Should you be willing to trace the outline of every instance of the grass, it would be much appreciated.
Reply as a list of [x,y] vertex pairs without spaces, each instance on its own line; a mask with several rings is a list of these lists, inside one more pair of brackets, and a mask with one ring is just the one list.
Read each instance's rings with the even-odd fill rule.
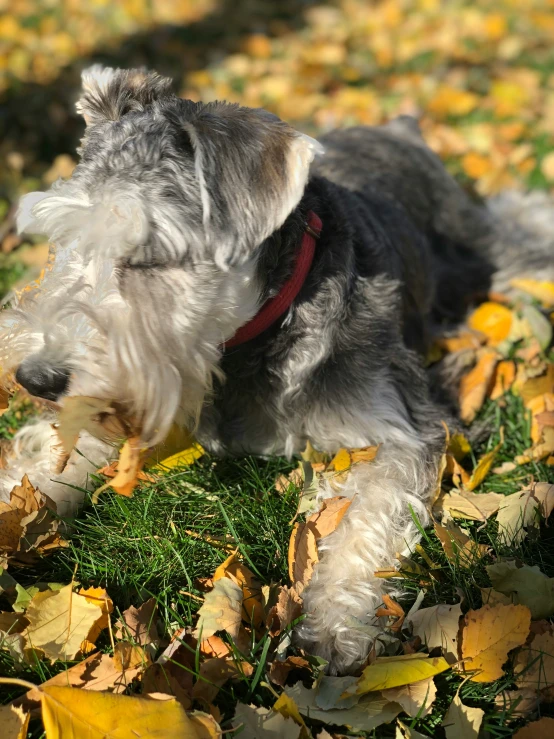
[[[44,559],[32,568],[11,569],[12,575],[25,587],[40,582],[68,582],[73,576],[85,586],[103,586],[109,591],[118,613],[153,596],[159,605],[160,632],[170,636],[178,627],[192,626],[203,594],[201,578],[210,577],[229,552],[228,543],[239,547],[244,558],[266,584],[287,580],[287,553],[291,519],[296,511],[298,492],[293,486],[283,495],[274,491],[275,476],[290,471],[291,463],[283,459],[260,460],[251,457],[219,460],[206,456],[191,467],[173,470],[154,483],[143,483],[131,500],[106,492],[96,506],[87,505],[70,531],[70,547]],[[545,574],[554,576],[554,534],[544,523],[539,535],[530,535],[519,546],[507,547],[498,541],[496,522],[490,520],[484,527],[470,521],[466,525],[476,540],[490,547],[490,554],[473,567],[449,561],[432,530],[425,531],[420,548],[412,557],[425,570],[431,561],[434,572],[423,601],[425,606],[462,601],[464,611],[482,606],[480,588],[490,586],[485,568],[495,556],[514,557],[529,565],[538,565]],[[484,725],[490,737],[509,737],[520,721],[495,706],[495,698],[512,685],[511,671],[496,682],[484,684],[465,682],[453,672],[436,677],[438,696],[431,715],[411,722],[414,728],[430,736],[442,736],[441,720],[458,688],[464,703],[485,710]],[[505,430],[506,441],[498,456],[498,463],[510,460],[529,446],[529,422],[519,399],[508,394],[501,402],[489,402],[478,419],[482,439],[472,450],[476,459],[498,443],[501,425]],[[232,717],[237,700],[270,706],[276,698],[267,686],[266,663],[270,639],[265,635],[236,658],[251,663],[252,676],[227,683],[215,700],[226,721]],[[540,463],[518,468],[506,476],[490,475],[477,491],[494,491],[509,494],[521,489],[531,478],[554,482],[554,469]],[[66,668],[64,664],[39,662],[18,675],[37,683]],[[406,593],[403,605],[407,611],[422,586],[419,577],[405,580]],[[0,674],[14,674],[13,664],[6,652],[0,652]],[[20,693],[20,689],[2,686],[2,703]],[[392,736],[393,727],[384,725],[368,736]],[[97,643],[100,648],[110,649],[107,634]],[[42,729],[37,722],[31,735],[40,738]]]

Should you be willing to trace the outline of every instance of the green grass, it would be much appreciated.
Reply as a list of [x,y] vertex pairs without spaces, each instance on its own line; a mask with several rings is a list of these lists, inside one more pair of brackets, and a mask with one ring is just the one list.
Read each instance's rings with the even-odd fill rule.
[[[210,576],[227,555],[224,542],[236,543],[249,566],[256,571],[265,584],[287,581],[287,554],[291,520],[296,510],[298,493],[292,486],[284,496],[274,490],[275,476],[290,471],[292,464],[279,458],[266,461],[252,458],[219,460],[206,455],[192,467],[173,470],[154,483],[143,483],[131,500],[106,492],[96,506],[87,505],[70,531],[70,547],[40,561],[34,568],[11,568],[12,575],[25,587],[38,581],[67,583],[73,575],[81,584],[105,587],[114,601],[116,614],[153,596],[159,605],[160,631],[169,637],[178,627],[193,625],[203,592],[198,579]],[[554,576],[554,536],[544,523],[539,534],[527,537],[518,547],[506,547],[498,542],[496,523],[492,519],[484,528],[473,522],[463,523],[477,541],[490,546],[490,554],[473,567],[448,561],[434,532],[427,530],[422,539],[422,549],[412,557],[426,570],[431,560],[434,574],[426,591],[424,606],[462,601],[463,610],[482,606],[479,588],[490,585],[484,568],[496,556],[515,557],[527,564],[537,564],[548,576]],[[510,737],[515,727],[524,722],[495,707],[494,697],[513,686],[509,666],[503,679],[485,684],[465,682],[453,672],[436,677],[438,695],[432,714],[416,721],[406,719],[414,728],[430,736],[442,736],[441,719],[459,687],[464,704],[482,708],[486,713],[484,724],[491,737]],[[500,403],[488,403],[478,419],[481,440],[473,449],[474,460],[497,444],[501,425],[505,430],[506,441],[498,456],[498,463],[510,460],[529,446],[529,421],[519,398],[509,395]],[[223,728],[228,728],[237,700],[270,706],[276,698],[267,686],[266,661],[271,654],[269,639],[266,634],[236,658],[252,664],[252,676],[227,683],[214,702],[224,714]],[[509,494],[521,489],[531,479],[554,482],[554,469],[543,464],[522,466],[506,476],[490,475],[478,491],[493,491]],[[51,666],[42,661],[18,675],[38,684],[66,667],[62,662]],[[406,594],[402,604],[407,610],[422,587],[419,578],[405,580]],[[0,675],[14,674],[13,664],[6,652],[0,652]],[[393,736],[394,726],[384,725],[368,736]],[[2,687],[2,703],[20,693],[20,689]],[[98,642],[99,649],[110,649],[106,633]],[[32,737],[40,737],[42,730],[38,721],[32,728]]]

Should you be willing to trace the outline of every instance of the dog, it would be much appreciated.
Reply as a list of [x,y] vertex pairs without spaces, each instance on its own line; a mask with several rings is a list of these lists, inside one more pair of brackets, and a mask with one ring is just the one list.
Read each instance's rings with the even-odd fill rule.
[[[386,125],[334,131],[315,141],[266,111],[220,102],[203,104],[177,98],[169,80],[153,72],[94,67],[83,73],[83,93],[76,107],[87,122],[78,164],[71,178],[22,200],[19,217],[20,230],[44,233],[55,246],[52,263],[40,284],[21,294],[1,316],[0,366],[32,394],[60,405],[70,396],[89,396],[115,402],[140,423],[144,447],[162,442],[173,422],[195,429],[198,440],[213,454],[296,455],[307,444],[332,455],[340,447],[380,446],[376,460],[352,472],[341,493],[353,501],[337,530],[321,542],[321,559],[304,596],[305,619],[296,632],[300,644],[329,661],[331,673],[349,673],[361,664],[373,643],[368,629],[387,586],[373,575],[418,541],[418,526],[428,524],[427,504],[437,481],[437,467],[445,442],[444,422],[455,424],[451,410],[424,368],[424,357],[435,327],[456,326],[472,301],[490,289],[507,289],[511,275],[551,275],[553,266],[554,212],[547,196],[508,193],[490,202],[476,202],[456,184],[422,139],[416,120],[401,117]],[[115,455],[109,443],[84,433],[63,474],[53,473],[50,460],[55,434],[48,418],[21,430],[15,440],[15,460],[1,475],[4,496],[25,472],[68,515],[80,504],[88,473]]]

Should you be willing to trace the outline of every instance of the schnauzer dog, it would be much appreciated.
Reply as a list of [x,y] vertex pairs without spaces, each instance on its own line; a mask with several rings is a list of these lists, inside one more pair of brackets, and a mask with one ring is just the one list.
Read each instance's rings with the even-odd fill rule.
[[[347,673],[362,661],[370,648],[369,629],[352,628],[353,622],[371,623],[384,589],[373,573],[413,546],[419,535],[413,519],[428,522],[427,504],[444,444],[443,419],[452,422],[422,361],[434,325],[455,325],[476,295],[507,287],[511,275],[551,273],[554,213],[547,196],[507,194],[491,202],[475,203],[451,178],[424,142],[414,119],[401,118],[381,127],[359,127],[331,132],[317,143],[266,111],[220,102],[200,104],[173,95],[170,81],[153,73],[94,67],[83,74],[83,92],[77,106],[87,122],[78,164],[70,180],[23,198],[19,228],[46,234],[55,247],[54,259],[40,284],[25,292],[2,314],[1,363],[32,394],[62,404],[68,396],[90,396],[115,402],[140,423],[145,447],[163,441],[173,421],[196,430],[197,439],[214,454],[295,455],[310,441],[314,448],[333,454],[339,448],[381,444],[376,460],[351,474],[341,493],[354,500],[337,530],[322,542],[323,555],[304,597],[306,617],[297,634],[302,643],[330,661],[332,672]],[[87,474],[114,454],[111,446],[85,433],[61,476],[50,471],[51,424],[45,419],[20,431],[15,444],[16,460],[2,474],[2,495],[25,473],[68,514],[82,501],[74,486],[87,486]]]

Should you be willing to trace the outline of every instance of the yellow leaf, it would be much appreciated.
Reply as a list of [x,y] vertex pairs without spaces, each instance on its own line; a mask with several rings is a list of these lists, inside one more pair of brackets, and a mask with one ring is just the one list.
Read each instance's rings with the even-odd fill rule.
[[234,581],[242,589],[243,595],[243,616],[244,620],[256,626],[260,626],[264,620],[264,609],[261,600],[262,593],[261,584],[250,570],[239,559],[235,550],[216,570],[213,577],[214,583],[223,577],[227,577]]
[[215,583],[213,590],[206,594],[204,602],[198,613],[199,618],[195,632],[195,637],[205,639],[213,635],[218,631],[227,631],[233,638],[237,639],[241,623],[242,611],[243,591],[234,581],[224,576]]
[[[554,308],[554,282],[536,280],[528,278],[520,278],[518,279],[512,279],[510,284],[517,289],[522,291],[530,295],[538,300],[547,308]],[[551,158],[553,171],[551,177],[554,180],[554,151],[547,156]]]
[[492,163],[490,159],[484,155],[473,152],[469,152],[462,158],[462,167],[465,173],[470,177],[474,179],[479,179],[492,170]]
[[509,390],[514,382],[516,374],[515,362],[508,360],[502,360],[496,367],[494,379],[494,384],[490,393],[490,397],[492,400],[496,400]]
[[431,658],[422,654],[412,654],[386,658],[379,658],[372,664],[366,667],[355,685],[355,690],[346,694],[362,694],[374,691],[383,690],[409,684],[427,679],[447,670],[450,666],[444,658]]
[[[47,739],[66,739],[86,736],[89,739],[134,739],[159,737],[165,739],[198,739],[202,736],[179,703],[174,698],[163,701],[82,690],[76,688],[48,686],[41,688],[42,717]],[[221,736],[218,732],[213,737]]]
[[98,604],[90,602],[86,597],[73,592],[73,585],[70,584],[58,590],[50,590],[37,593],[31,600],[25,614],[29,624],[24,634],[28,647],[42,650],[52,662],[58,659],[66,661],[73,660],[81,648],[81,644],[87,640],[98,621],[104,618],[103,610]]
[[315,565],[319,559],[317,548],[317,541],[315,533],[308,523],[296,523],[292,531],[289,543],[288,556],[289,577],[299,594],[309,582],[312,576]]
[[166,458],[154,466],[154,469],[167,470],[182,466],[189,466],[206,453],[203,448],[199,443],[194,443],[192,446]]
[[25,713],[21,708],[10,705],[5,706],[0,706],[0,724],[2,735],[2,739],[25,739],[27,736],[27,731],[30,715],[29,713]]
[[474,368],[463,377],[460,383],[459,393],[460,413],[462,420],[468,423],[474,420],[477,413],[481,408],[484,402],[493,377],[495,369],[500,357],[496,351],[492,349],[483,349]]
[[305,727],[305,723],[301,716],[298,708],[293,698],[283,692],[273,706],[273,710],[281,714],[285,718],[291,718],[300,726]]
[[501,439],[494,449],[481,457],[476,466],[469,480],[465,485],[467,490],[472,491],[481,484],[492,468],[494,464],[497,455],[504,442],[504,432],[501,426],[500,433]]
[[450,439],[448,446],[448,450],[457,462],[461,462],[471,451],[471,446],[467,438],[461,433],[455,433]]
[[447,511],[455,518],[462,518],[484,522],[492,515],[498,511],[499,507],[505,496],[500,494],[490,493],[475,494],[469,491],[463,491],[458,492],[453,490],[442,497],[433,508],[443,512]]
[[137,438],[126,440],[119,454],[119,459],[117,467],[117,473],[114,478],[96,490],[92,499],[93,503],[96,503],[100,494],[109,487],[113,488],[117,493],[126,497],[131,497],[134,489],[139,482],[138,478],[145,460],[146,454],[146,450],[140,447],[140,440]]
[[350,468],[352,462],[350,454],[345,448],[341,448],[333,458],[331,461],[329,466],[333,468],[337,472],[341,472],[346,470]]
[[478,96],[470,92],[462,90],[446,85],[441,85],[434,95],[429,101],[427,106],[430,113],[440,118],[451,116],[461,116],[466,115],[477,107],[480,100]]
[[492,302],[484,302],[476,309],[470,315],[467,322],[469,327],[484,334],[488,339],[488,345],[493,346],[498,345],[508,337],[512,326],[513,316],[512,311],[503,304]]
[[441,543],[447,557],[453,563],[466,567],[474,566],[475,562],[483,557],[487,554],[489,548],[484,545],[479,544],[469,537],[461,528],[457,526],[451,521],[447,521],[445,525],[443,526],[435,522],[434,526],[435,532]]
[[502,667],[512,649],[525,643],[530,629],[531,613],[528,607],[520,605],[497,605],[492,607],[487,605],[477,610],[470,610],[465,617],[462,645],[462,654],[465,670],[475,672],[470,679],[476,682],[488,682],[498,679],[504,674]]

